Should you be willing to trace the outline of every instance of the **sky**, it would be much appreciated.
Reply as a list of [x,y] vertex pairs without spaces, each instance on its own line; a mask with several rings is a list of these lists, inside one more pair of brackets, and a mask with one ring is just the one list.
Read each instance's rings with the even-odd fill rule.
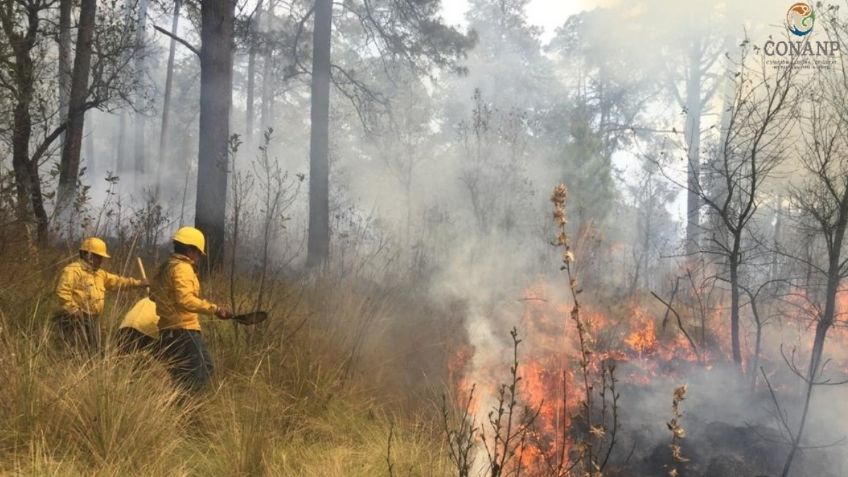
[[[541,27],[545,30],[542,36],[543,41],[549,40],[554,34],[556,28],[562,25],[569,16],[587,8],[588,0],[532,0],[528,7],[527,12],[530,23]],[[445,18],[449,24],[464,24],[464,14],[468,7],[467,0],[443,0],[443,10]]]

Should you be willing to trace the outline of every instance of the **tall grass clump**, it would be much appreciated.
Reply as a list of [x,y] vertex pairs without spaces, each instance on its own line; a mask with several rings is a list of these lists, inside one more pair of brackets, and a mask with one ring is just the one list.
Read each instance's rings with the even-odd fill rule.
[[0,469],[38,475],[41,467],[53,468],[51,463],[64,463],[77,471],[92,475],[165,475],[184,467],[177,454],[184,431],[183,427],[190,407],[177,405],[178,395],[161,368],[146,356],[118,356],[108,349],[104,356],[91,358],[58,347],[46,330],[31,336],[14,334],[15,329],[8,326],[8,315],[2,315],[3,332],[0,344],[0,425]]
[[[271,318],[257,327],[244,327],[225,321],[204,318],[204,334],[216,365],[212,385],[199,396],[181,396],[162,365],[149,354],[122,355],[115,350],[112,337],[124,313],[141,295],[138,291],[110,294],[100,323],[105,345],[103,353],[83,354],[60,344],[50,330],[49,319],[58,306],[52,293],[59,270],[74,254],[45,250],[32,259],[0,253],[0,475],[189,476],[300,476],[449,475],[444,447],[438,437],[436,402],[446,378],[441,373],[461,323],[414,291],[392,290],[359,279],[269,278],[263,285],[263,305]],[[236,303],[237,311],[253,311],[258,292],[250,279],[214,273],[203,279],[204,294],[216,301]],[[109,269],[122,274],[132,274],[130,250],[116,247]]]

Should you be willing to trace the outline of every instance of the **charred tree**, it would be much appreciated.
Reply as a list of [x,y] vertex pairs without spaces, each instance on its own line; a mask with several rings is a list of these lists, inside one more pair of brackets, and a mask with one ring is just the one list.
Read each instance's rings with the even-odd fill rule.
[[211,264],[216,265],[222,263],[225,232],[229,142],[229,118],[232,89],[232,66],[234,18],[235,3],[231,0],[204,0],[201,5],[201,43],[200,55],[201,73],[197,194],[195,214],[195,225],[207,235],[207,249]]
[[313,43],[312,74],[310,164],[309,205],[309,222],[307,260],[307,266],[314,267],[324,265],[329,257],[330,234],[329,227],[329,108],[331,53],[332,17],[333,0],[315,0]]

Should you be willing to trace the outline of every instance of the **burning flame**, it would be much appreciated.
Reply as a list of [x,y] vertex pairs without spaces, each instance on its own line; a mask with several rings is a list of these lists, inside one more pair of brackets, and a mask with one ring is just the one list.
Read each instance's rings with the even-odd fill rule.
[[[526,443],[517,452],[513,465],[520,465],[525,475],[557,475],[550,472],[551,464],[559,462],[565,469],[580,449],[581,443],[575,440],[574,429],[583,404],[582,383],[579,377],[579,344],[576,330],[568,318],[572,305],[559,289],[542,282],[527,287],[523,299],[523,311],[519,333],[522,339],[517,374],[521,377],[517,392],[529,411],[538,413]],[[676,305],[683,319],[669,314],[665,306],[657,301],[628,303],[604,307],[583,305],[580,313],[594,344],[591,366],[594,373],[605,363],[616,364],[620,380],[631,386],[645,385],[658,378],[679,379],[692,366],[710,367],[719,362],[732,363],[730,328],[726,305],[714,303],[708,310],[698,306],[697,300],[677,297]],[[484,350],[467,347],[459,349],[449,370],[452,382],[461,397],[476,383],[477,403],[474,410],[478,423],[484,423],[500,383],[504,381],[510,365],[496,359],[481,359],[487,364],[471,370],[467,365],[477,353],[499,353],[503,350]],[[771,325],[770,333],[782,333],[781,342],[794,344],[799,363],[808,355],[817,309],[801,291],[794,290],[784,305],[792,308],[792,312],[782,311],[789,318],[780,327]],[[839,294],[837,322],[831,331],[833,362],[848,372],[848,329],[845,319],[848,314],[848,288]],[[755,328],[747,314],[743,316],[742,342],[743,364],[747,365],[754,352]],[[778,364],[773,357],[761,356],[758,362],[773,369]],[[589,432],[603,432],[600,427]]]
[[640,358],[644,356],[653,356],[658,350],[659,346],[659,342],[657,338],[654,323],[650,320],[645,320],[641,327],[635,329],[626,337],[624,341]]

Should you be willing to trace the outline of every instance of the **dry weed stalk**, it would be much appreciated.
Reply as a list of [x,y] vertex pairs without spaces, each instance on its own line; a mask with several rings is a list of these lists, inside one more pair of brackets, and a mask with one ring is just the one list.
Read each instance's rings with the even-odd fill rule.
[[541,411],[541,404],[534,408],[520,403],[519,385],[523,378],[519,374],[518,348],[522,341],[519,337],[517,329],[513,328],[510,332],[513,344],[513,359],[509,369],[510,377],[509,382],[499,385],[496,403],[487,415],[487,426],[477,426],[473,410],[475,386],[473,386],[463,404],[460,416],[454,417],[444,396],[442,409],[443,427],[448,443],[448,456],[459,477],[467,477],[471,474],[474,464],[474,449],[479,441],[485,451],[487,475],[491,477],[500,477],[508,475],[518,477],[526,470],[523,466],[522,457],[526,453],[531,430]]
[[673,463],[670,466],[668,474],[671,477],[677,477],[679,474],[679,465],[689,462],[689,459],[682,455],[681,441],[685,438],[685,430],[682,426],[681,422],[683,414],[680,406],[685,397],[687,390],[687,385],[684,384],[676,388],[673,393],[672,418],[667,424],[668,428],[672,433],[672,441],[670,445]]
[[[462,408],[462,413],[457,419],[453,418],[446,397],[442,395],[442,423],[448,445],[448,456],[459,477],[469,477],[474,462],[473,449],[475,445],[475,437],[479,429],[476,425],[474,413],[472,412],[476,385],[472,385]],[[457,420],[456,427],[451,421]]]
[[[498,477],[505,475],[510,466],[514,465],[515,469],[510,475],[519,477],[522,470],[521,456],[525,453],[528,434],[541,410],[541,405],[535,409],[528,406],[519,409],[519,384],[522,379],[518,373],[519,362],[518,357],[518,347],[522,341],[518,336],[517,328],[513,328],[510,333],[513,343],[513,361],[510,368],[510,384],[501,384],[498,394],[497,405],[487,415],[492,434],[488,440],[484,429],[480,434],[480,439],[486,452],[492,477]],[[515,457],[515,464],[511,463]]]
[[[567,188],[561,183],[554,190],[550,200],[554,205],[554,217],[557,233],[554,245],[563,249],[561,270],[566,272],[573,303],[570,314],[578,332],[580,377],[582,382],[583,400],[579,404],[577,420],[581,421],[586,431],[575,444],[574,449],[575,456],[570,464],[562,460],[555,466],[557,475],[571,475],[575,472],[582,477],[602,477],[616,443],[616,435],[619,428],[618,412],[619,408],[618,401],[620,396],[616,391],[615,365],[600,364],[600,415],[596,420],[595,411],[595,384],[598,379],[594,376],[595,362],[594,338],[591,333],[592,322],[581,317],[581,307],[578,296],[582,291],[573,268],[575,257],[568,238],[566,208]],[[562,406],[566,409],[566,401]],[[563,401],[567,398],[564,394]]]

